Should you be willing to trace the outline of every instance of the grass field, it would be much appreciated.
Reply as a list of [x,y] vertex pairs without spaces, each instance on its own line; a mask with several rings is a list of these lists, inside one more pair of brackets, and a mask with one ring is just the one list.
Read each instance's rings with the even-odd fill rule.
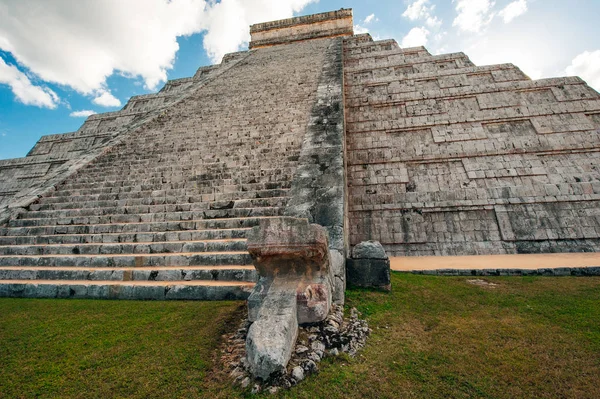
[[[347,292],[349,306],[356,306],[368,318],[373,332],[363,352],[355,359],[341,357],[324,361],[319,374],[310,377],[300,385],[274,397],[322,398],[600,398],[600,278],[563,278],[529,277],[487,278],[496,286],[481,286],[467,283],[468,278],[394,274],[392,294],[356,290]],[[222,398],[251,396],[232,385],[217,360],[221,335],[237,325],[243,306],[240,302],[154,302],[0,299],[0,398]]]

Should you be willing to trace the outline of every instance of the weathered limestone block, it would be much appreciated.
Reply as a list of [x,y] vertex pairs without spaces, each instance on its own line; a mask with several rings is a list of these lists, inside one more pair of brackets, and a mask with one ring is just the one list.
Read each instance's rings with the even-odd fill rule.
[[257,377],[267,379],[271,374],[284,371],[290,358],[298,333],[296,289],[295,283],[284,278],[282,279],[276,278],[269,293],[258,312],[257,319],[250,327],[247,335],[246,346],[247,357],[253,374]]
[[[353,246],[365,240],[377,240],[383,243],[387,252],[396,256],[419,256],[472,255],[551,251],[597,251],[600,231],[596,222],[598,203],[598,170],[590,165],[598,165],[598,146],[600,135],[600,95],[578,78],[557,78],[532,81],[512,64],[476,67],[462,53],[433,56],[425,52],[387,51],[366,36],[345,39],[344,50],[346,144],[348,192],[349,244]],[[397,165],[405,165],[405,172]]]
[[365,241],[355,246],[353,250],[353,257],[347,261],[347,274],[348,284],[355,287],[367,287],[381,289],[387,291],[391,291],[390,262],[382,245],[377,241]]
[[327,316],[331,303],[331,273],[327,234],[324,228],[315,224],[311,224],[305,219],[285,217],[262,220],[260,225],[252,229],[248,236],[248,249],[260,277],[259,281],[249,299],[248,305],[250,321],[256,320],[263,302],[272,288],[275,281],[288,281],[288,288],[295,284],[292,288],[296,294],[298,305],[298,322],[302,324],[321,321]]
[[252,229],[248,236],[248,249],[254,261],[255,266],[262,277],[274,277],[282,274],[286,275],[293,274],[302,276],[309,273],[327,272],[328,266],[327,234],[324,228],[315,224],[309,224],[307,219],[287,217],[262,219],[260,225]]
[[331,307],[332,299],[332,291],[329,276],[322,275],[315,281],[308,284],[303,282],[298,285],[296,289],[297,311],[297,319],[299,324],[303,324],[312,323],[324,320],[327,316]]
[[249,330],[246,343],[247,355],[251,370],[255,377],[266,379],[273,374],[284,370],[290,358],[298,333],[298,324],[319,322],[327,318],[332,302],[332,278],[327,233],[326,229],[303,218],[280,217],[261,220],[260,225],[253,228],[248,235],[248,249],[260,278],[248,300],[249,319],[253,322]]
[[352,257],[355,259],[386,259],[388,258],[382,245],[377,241],[364,241],[354,247],[352,253]]

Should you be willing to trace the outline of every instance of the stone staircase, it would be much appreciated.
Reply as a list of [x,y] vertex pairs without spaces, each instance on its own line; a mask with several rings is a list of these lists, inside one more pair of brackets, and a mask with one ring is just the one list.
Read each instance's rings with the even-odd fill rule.
[[246,244],[246,235],[261,219],[282,215],[297,165],[327,46],[327,39],[293,45],[261,49],[237,56],[241,61],[214,81],[205,84],[183,100],[123,139],[62,183],[50,194],[43,197],[0,228],[0,296],[16,297],[154,299],[246,299],[257,278]]

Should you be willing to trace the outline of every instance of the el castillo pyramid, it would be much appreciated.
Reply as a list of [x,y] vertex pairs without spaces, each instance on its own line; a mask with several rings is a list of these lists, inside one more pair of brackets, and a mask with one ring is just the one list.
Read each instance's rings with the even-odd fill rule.
[[157,299],[246,299],[259,278],[246,242],[252,227],[286,217],[301,218],[326,229],[321,241],[328,248],[333,301],[343,300],[346,261],[355,245],[368,240],[380,241],[389,256],[462,255],[600,251],[600,95],[578,77],[532,80],[512,64],[475,66],[464,53],[432,55],[424,47],[400,48],[394,40],[375,41],[367,34],[353,35],[352,10],[343,10],[252,25],[250,50],[226,55],[220,64],[199,68],[193,77],[169,81],[158,93],[132,97],[121,111],[90,116],[77,132],[43,136],[25,158],[0,160],[0,296],[19,297]]

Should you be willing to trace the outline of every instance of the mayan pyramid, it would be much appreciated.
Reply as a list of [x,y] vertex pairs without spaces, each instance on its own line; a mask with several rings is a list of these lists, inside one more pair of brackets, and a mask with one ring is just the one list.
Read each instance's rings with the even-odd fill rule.
[[[578,77],[532,80],[512,64],[475,66],[464,53],[432,55],[424,47],[400,48],[394,40],[375,41],[367,34],[353,35],[352,10],[339,11],[252,25],[250,50],[226,55],[220,64],[199,68],[193,77],[169,81],[158,93],[132,97],[121,111],[90,116],[77,132],[43,136],[25,158],[0,160],[0,296],[165,299],[246,299],[257,278],[246,244],[247,232],[262,219],[287,215],[302,216],[327,228],[330,246],[346,257],[353,246],[365,240],[379,240],[390,256],[495,254],[600,251],[600,95]],[[344,286],[344,270],[336,275]]]

